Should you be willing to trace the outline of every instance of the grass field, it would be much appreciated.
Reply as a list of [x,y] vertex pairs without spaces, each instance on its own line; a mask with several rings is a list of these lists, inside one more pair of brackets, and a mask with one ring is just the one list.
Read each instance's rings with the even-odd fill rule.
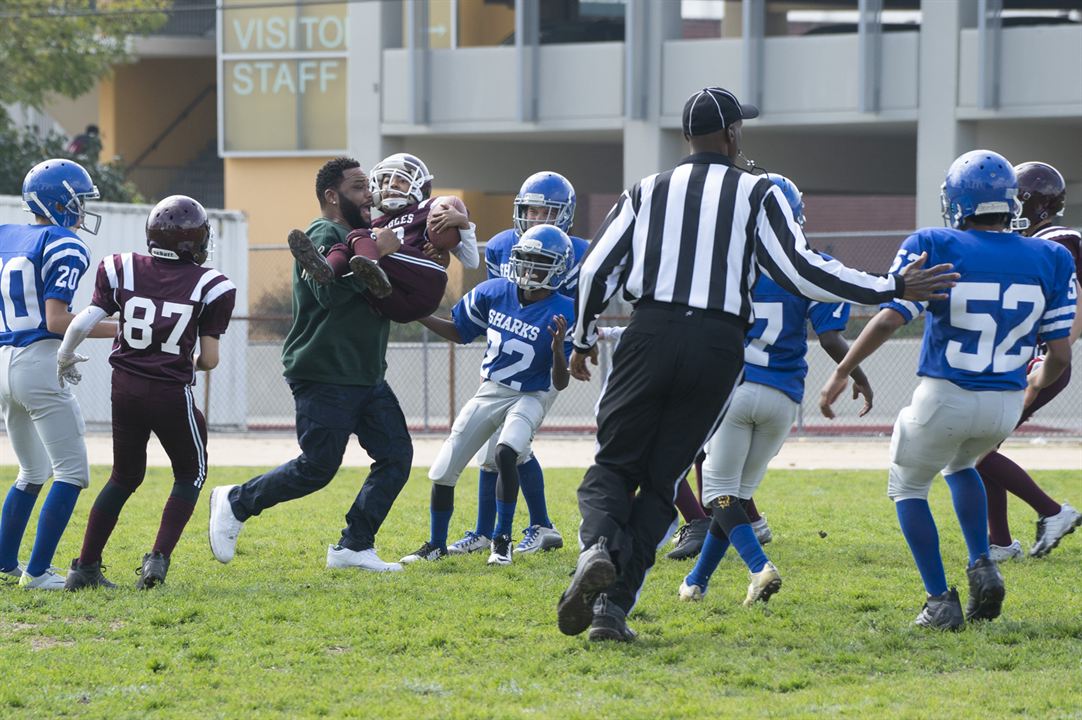
[[[554,608],[576,558],[574,490],[582,471],[550,470],[547,478],[552,515],[569,544],[562,551],[518,559],[511,568],[488,568],[483,557],[454,558],[381,576],[323,569],[326,545],[334,540],[359,479],[357,470],[343,471],[325,492],[270,510],[244,528],[233,564],[218,565],[206,546],[206,493],[175,555],[167,587],[146,594],[133,590],[134,568],[151,541],[171,479],[157,468],[126,509],[106,554],[107,576],[124,586],[115,592],[36,594],[10,587],[0,588],[0,717],[217,718],[272,717],[441,718],[550,718],[835,717],[1080,718],[1082,710],[1082,536],[1071,536],[1047,558],[1003,567],[1009,591],[1002,619],[949,636],[912,628],[923,593],[885,492],[884,472],[772,472],[758,498],[776,534],[769,551],[786,584],[768,607],[740,608],[747,581],[743,565],[727,557],[702,604],[679,603],[675,590],[690,565],[659,559],[630,621],[641,637],[633,646],[595,645],[557,633]],[[429,483],[417,469],[378,538],[384,559],[397,559],[427,538]],[[950,581],[964,587],[964,550],[945,486],[938,482],[932,497]],[[56,564],[75,556],[91,502],[108,469],[94,468],[94,490],[81,500]],[[1055,495],[1082,500],[1077,472],[1045,472],[1038,477]],[[464,479],[452,532],[472,527],[477,484]],[[1034,527],[1028,508],[1012,504],[1014,532],[1028,544]],[[213,470],[208,485],[240,482],[253,474],[245,469]]]

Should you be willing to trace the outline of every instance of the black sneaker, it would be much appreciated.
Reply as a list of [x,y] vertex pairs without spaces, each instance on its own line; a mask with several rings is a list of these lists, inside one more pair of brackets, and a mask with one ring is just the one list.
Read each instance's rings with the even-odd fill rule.
[[436,546],[426,541],[419,549],[404,557],[399,562],[402,564],[408,564],[422,560],[433,561],[439,560],[448,555],[447,547],[443,546]]
[[951,588],[946,592],[937,596],[929,596],[914,623],[919,626],[935,629],[955,631],[963,629],[965,620],[956,588]]
[[490,565],[510,565],[512,562],[512,538],[506,534],[502,534],[494,537],[491,544],[491,553],[487,563]]
[[627,625],[626,614],[623,609],[610,600],[606,593],[600,593],[595,600],[592,608],[593,616],[588,635],[589,641],[603,641],[608,640],[620,642],[632,642],[637,638],[637,634]]
[[681,527],[677,532],[676,547],[665,556],[669,559],[680,560],[695,558],[701,551],[711,523],[711,518],[695,519]]
[[616,578],[616,569],[607,550],[607,539],[601,536],[595,544],[581,553],[571,583],[558,602],[557,610],[559,630],[565,635],[577,635],[586,630],[593,620],[593,606],[597,594],[612,585]]
[[80,564],[78,558],[72,560],[71,569],[68,573],[63,588],[68,591],[75,591],[87,588],[100,587],[110,589],[116,588],[116,585],[105,578],[102,571],[106,568],[100,562],[84,565]]
[[355,255],[349,259],[349,266],[355,277],[363,282],[373,296],[378,299],[385,298],[391,294],[392,288],[389,278],[377,262],[363,256]]
[[1005,592],[1004,580],[995,562],[991,561],[987,556],[982,556],[966,571],[969,584],[969,597],[966,608],[965,616],[967,621],[988,620],[994,619],[1000,615]]
[[302,268],[318,283],[322,285],[330,284],[335,280],[333,269],[321,252],[316,248],[308,236],[302,230],[294,229],[289,232],[287,240],[291,253]]
[[159,552],[145,553],[141,566],[135,570],[140,577],[136,584],[136,589],[150,589],[163,584],[170,564],[170,558]]

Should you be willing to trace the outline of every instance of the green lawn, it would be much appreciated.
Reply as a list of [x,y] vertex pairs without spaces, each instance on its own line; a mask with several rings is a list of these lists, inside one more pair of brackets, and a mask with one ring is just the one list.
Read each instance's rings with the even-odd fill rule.
[[[71,595],[0,589],[0,717],[215,718],[219,717],[498,718],[842,717],[1080,718],[1082,710],[1082,535],[1071,536],[1045,560],[1008,564],[1006,613],[996,622],[947,636],[911,627],[923,599],[919,579],[899,531],[881,472],[772,472],[758,498],[776,534],[768,551],[786,582],[768,608],[740,608],[747,581],[743,565],[729,557],[720,567],[704,603],[679,603],[675,590],[690,565],[659,559],[631,621],[641,638],[634,646],[595,645],[557,633],[554,606],[575,561],[577,469],[548,472],[550,509],[569,546],[555,553],[518,559],[511,568],[488,568],[483,556],[455,558],[383,576],[323,569],[326,545],[334,541],[360,474],[348,469],[324,492],[271,510],[247,525],[232,565],[215,563],[206,542],[206,493],[175,555],[167,587],[148,593],[134,591],[134,568],[152,540],[171,480],[157,468],[128,506],[105,556],[109,577],[124,588]],[[379,536],[382,557],[395,560],[427,538],[429,483],[418,469]],[[932,495],[950,581],[963,586],[965,553],[944,484],[939,482]],[[58,565],[76,554],[93,495],[105,480],[108,468],[95,468],[92,492],[82,499],[58,554]],[[453,534],[472,527],[477,487],[470,472],[461,484]],[[1054,494],[1082,501],[1077,472],[1046,472],[1038,477]],[[1012,504],[1014,531],[1028,546],[1034,527],[1027,507]],[[218,468],[209,485],[243,481],[252,471]]]

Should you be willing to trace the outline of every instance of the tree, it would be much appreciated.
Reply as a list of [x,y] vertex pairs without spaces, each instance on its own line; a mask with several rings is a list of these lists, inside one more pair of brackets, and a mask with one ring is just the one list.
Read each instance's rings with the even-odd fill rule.
[[129,36],[149,33],[161,26],[168,17],[161,11],[173,4],[166,0],[0,0],[0,94],[0,103],[22,103],[40,109],[47,94],[54,93],[76,98],[88,91],[117,64],[128,60],[126,40]]

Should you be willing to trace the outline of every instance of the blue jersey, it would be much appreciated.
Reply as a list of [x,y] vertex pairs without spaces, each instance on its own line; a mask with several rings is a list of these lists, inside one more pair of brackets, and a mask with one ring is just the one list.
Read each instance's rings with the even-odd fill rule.
[[551,389],[551,370],[553,366],[552,339],[549,329],[555,316],[562,315],[568,320],[568,335],[564,344],[565,359],[571,354],[570,334],[574,308],[573,301],[555,292],[545,299],[524,306],[519,302],[517,285],[504,278],[485,280],[464,296],[452,309],[452,318],[464,342],[468,343],[482,333],[487,336],[488,345],[481,369],[481,377],[523,392],[545,391]]
[[747,334],[745,348],[745,381],[768,386],[779,390],[798,403],[802,402],[808,366],[805,357],[808,349],[806,325],[809,318],[817,336],[829,331],[844,331],[850,312],[848,303],[819,303],[786,291],[764,274],[759,277],[753,290],[754,324]]
[[[489,279],[500,277],[510,277],[510,260],[511,250],[519,236],[514,229],[508,229],[498,233],[486,243],[485,258]],[[559,292],[564,295],[573,299],[577,296],[579,267],[589,245],[588,241],[575,236],[569,236],[572,244],[575,265],[567,274]],[[573,315],[568,318],[573,319]]]
[[900,313],[907,322],[928,309],[917,375],[946,379],[967,390],[1020,390],[1026,388],[1026,367],[1038,342],[1067,337],[1073,320],[1077,295],[1073,258],[1064,247],[1046,240],[1025,237],[1012,233],[925,227],[909,237],[903,243],[890,272],[897,272],[923,252],[928,252],[927,266],[950,262],[961,276],[956,286],[949,291],[949,299],[922,304],[898,300],[882,305]]
[[45,301],[50,298],[62,301],[69,309],[79,282],[90,265],[90,252],[82,240],[71,230],[51,225],[0,225],[0,346],[24,347],[43,339],[62,337],[46,329]]

